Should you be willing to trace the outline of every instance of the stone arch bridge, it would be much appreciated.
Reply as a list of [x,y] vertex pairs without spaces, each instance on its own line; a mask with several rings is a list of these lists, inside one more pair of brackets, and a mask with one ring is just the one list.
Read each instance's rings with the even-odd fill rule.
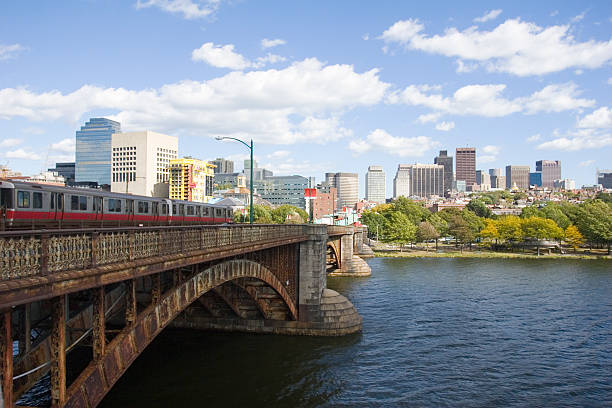
[[[346,298],[326,288],[328,252],[334,253],[337,269],[346,274],[365,274],[367,264],[354,254],[363,250],[362,241],[363,232],[352,227],[328,227],[320,225],[242,225],[238,226],[161,227],[5,232],[0,232],[0,407],[13,407],[20,396],[50,371],[52,405],[59,407],[95,407],[151,341],[167,326],[303,335],[345,335],[361,330],[361,317]],[[76,347],[87,348],[91,359],[83,370],[72,369],[66,355]],[[13,343],[19,343],[18,353],[13,356]]]

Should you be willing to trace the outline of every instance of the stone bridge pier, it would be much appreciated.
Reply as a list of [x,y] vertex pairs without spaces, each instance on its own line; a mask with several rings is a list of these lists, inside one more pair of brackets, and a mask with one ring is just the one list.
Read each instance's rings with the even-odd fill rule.
[[369,266],[361,257],[371,257],[374,253],[364,241],[364,237],[367,236],[367,229],[363,227],[350,226],[346,227],[342,226],[328,226],[327,259],[330,276],[367,276],[371,275],[371,270]]

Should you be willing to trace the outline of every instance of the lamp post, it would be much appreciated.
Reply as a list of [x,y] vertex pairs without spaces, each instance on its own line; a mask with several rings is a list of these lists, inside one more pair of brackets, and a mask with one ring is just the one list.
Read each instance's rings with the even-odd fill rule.
[[217,140],[229,139],[240,142],[247,147],[250,151],[250,205],[249,216],[250,224],[253,224],[253,140],[250,141],[250,145],[247,143],[239,139],[231,137],[223,137],[219,136],[214,138]]

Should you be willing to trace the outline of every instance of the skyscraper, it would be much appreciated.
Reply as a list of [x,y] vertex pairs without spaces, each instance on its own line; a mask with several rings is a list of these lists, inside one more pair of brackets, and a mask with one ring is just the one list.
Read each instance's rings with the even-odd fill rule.
[[441,150],[438,156],[434,158],[434,164],[442,165],[444,168],[444,185],[443,189],[445,193],[446,192],[452,190],[453,180],[453,157],[447,155],[447,150]]
[[365,185],[366,189],[366,200],[369,201],[379,203],[384,203],[386,198],[386,178],[382,166],[369,166],[366,175]]
[[408,197],[410,196],[410,165],[403,164],[399,164],[394,180],[393,185],[394,188],[393,197],[395,200],[401,196]]
[[101,185],[111,185],[111,149],[112,135],[121,132],[120,123],[115,121],[104,118],[92,118],[76,132],[75,177],[75,182],[95,182]]
[[218,158],[209,162],[212,164],[216,166],[217,167],[213,170],[215,174],[220,173],[224,174],[229,173],[234,173],[234,163],[233,161],[222,158]]
[[486,172],[482,170],[477,170],[476,173],[476,184],[483,186],[486,186],[491,187],[491,179],[490,175]]
[[506,187],[506,177],[501,175],[501,170],[500,168],[497,168],[493,169],[489,169],[489,173],[491,186],[493,188],[498,188],[505,189]]
[[347,173],[341,172],[339,173],[326,173],[326,182],[332,187],[336,187],[338,196],[337,204],[337,208],[348,207],[352,209],[359,200],[358,195],[358,173]]
[[612,189],[612,170],[600,170],[598,169],[596,175],[597,173],[597,184],[599,184],[603,186],[603,188],[608,189]]
[[466,182],[466,186],[471,186],[476,183],[476,149],[468,147],[466,148],[456,148],[456,180],[463,180]]
[[509,189],[513,188],[515,184],[517,188],[525,190],[529,189],[529,180],[530,166],[521,166],[507,165],[506,168],[506,188]]
[[200,202],[208,202],[212,198],[213,188],[214,173],[212,164],[196,159],[189,157],[178,159],[171,159],[169,163],[170,178],[169,181],[169,198],[173,199]]
[[444,168],[442,165],[430,164],[416,164],[410,166],[410,196],[429,197],[434,195],[443,196],[444,192]]
[[561,180],[561,161],[557,160],[554,161],[550,160],[540,160],[536,162],[536,172],[542,172],[542,187],[553,188],[554,180]]

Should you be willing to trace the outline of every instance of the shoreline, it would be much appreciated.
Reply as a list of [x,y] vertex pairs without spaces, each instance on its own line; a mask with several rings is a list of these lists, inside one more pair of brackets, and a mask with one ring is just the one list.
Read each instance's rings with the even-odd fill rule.
[[502,252],[476,251],[454,251],[442,252],[417,250],[395,251],[382,251],[374,250],[374,257],[381,258],[485,258],[492,259],[496,258],[501,259],[577,259],[604,260],[612,260],[612,256],[606,255],[556,254],[544,254],[538,255],[522,253]]

